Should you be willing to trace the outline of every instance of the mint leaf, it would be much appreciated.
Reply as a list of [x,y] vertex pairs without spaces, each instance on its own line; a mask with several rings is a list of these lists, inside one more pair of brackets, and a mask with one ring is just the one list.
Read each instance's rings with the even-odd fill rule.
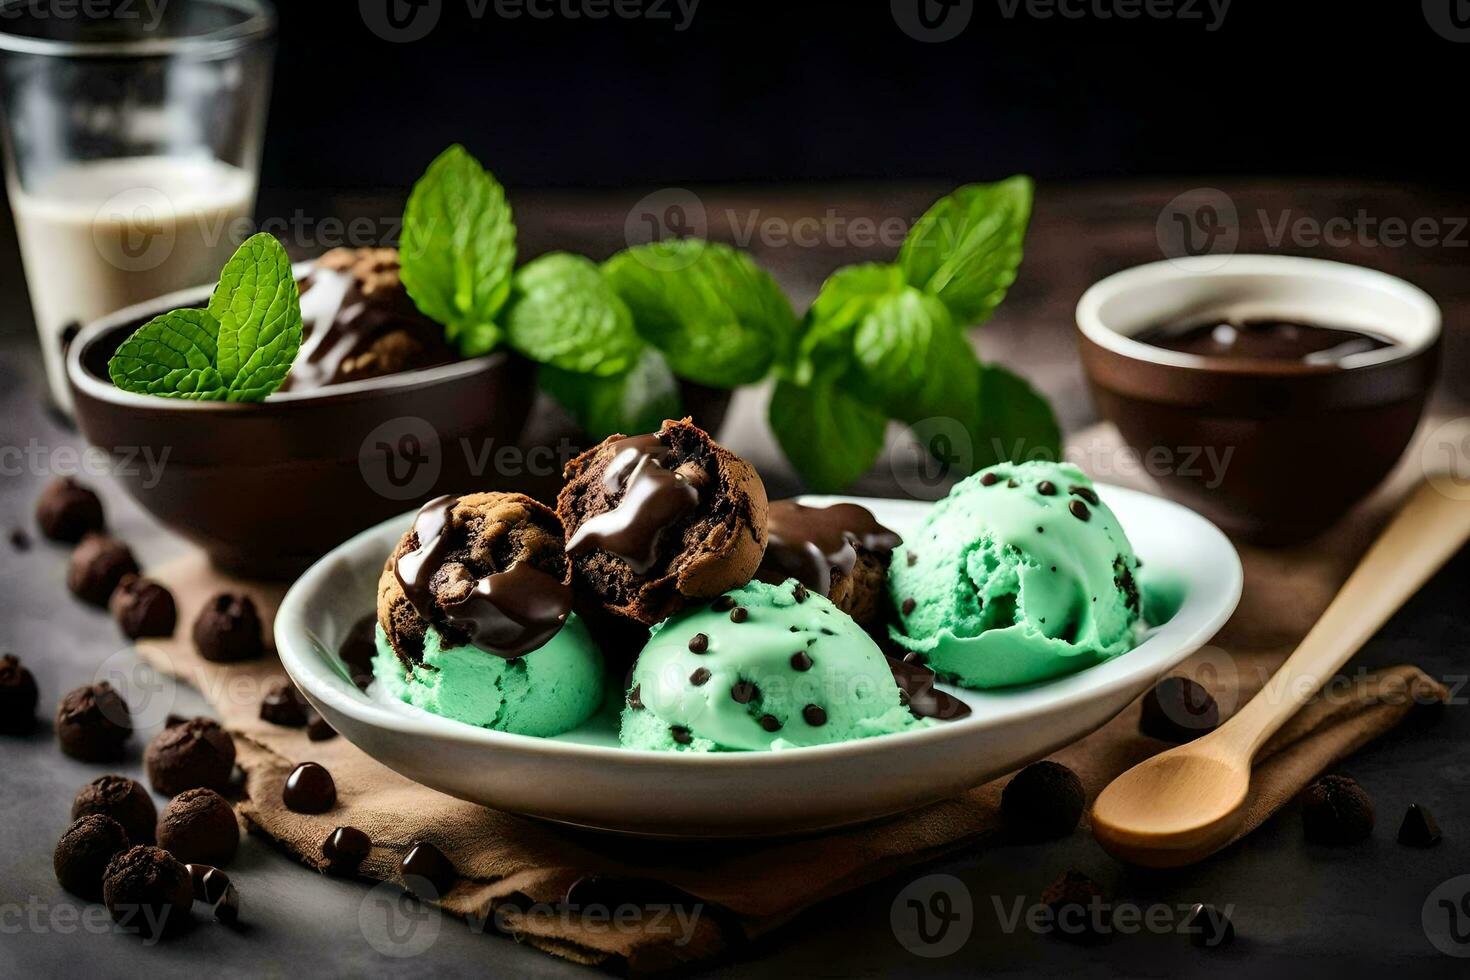
[[572,414],[587,433],[598,440],[618,433],[639,433],[657,430],[666,418],[681,418],[683,413],[677,380],[659,353],[646,347],[631,369],[621,374],[605,377],[567,371],[545,365],[539,372],[541,387]]
[[269,234],[260,232],[243,243],[225,267],[209,302],[208,312],[218,324],[216,369],[229,385],[229,401],[259,401],[275,391],[285,379],[301,345],[303,333],[299,291],[290,260],[281,243]]
[[804,387],[787,380],[780,380],[773,393],[768,414],[771,428],[784,453],[814,492],[834,492],[842,489],[873,466],[884,446],[887,418],[883,411],[825,382]]
[[1018,462],[1036,459],[1060,460],[1062,448],[1061,431],[1050,405],[1027,381],[1006,369],[992,365],[983,365],[979,373],[979,397],[969,429],[974,440],[974,465],[977,470],[1007,460]]
[[401,277],[405,288],[421,312],[445,326],[448,339],[456,341],[461,332],[492,323],[509,295],[516,252],[514,223],[501,185],[458,143],[437,157],[413,188],[405,208],[400,245]]
[[862,320],[871,313],[878,301],[903,290],[906,284],[902,270],[895,265],[873,263],[845,267],[832,274],[823,284],[807,316],[805,332],[801,338],[795,378],[802,384],[810,383],[818,372],[830,375],[841,373],[850,359],[851,333]]
[[1014,281],[1022,256],[1022,242],[1031,212],[1033,185],[1028,177],[1018,176],[997,183],[965,185],[936,203],[914,225],[901,248],[899,262],[910,284],[940,298],[950,309],[957,323],[965,327],[987,320]]
[[494,322],[485,322],[462,327],[455,332],[454,342],[462,358],[474,358],[489,353],[499,346],[504,337],[504,331]]
[[662,351],[675,375],[709,386],[731,388],[763,379],[773,363],[789,359],[796,337],[796,320],[788,300],[771,277],[748,256],[722,244],[682,238],[640,246],[616,254],[603,266],[609,282],[631,311],[638,334]]
[[564,253],[549,253],[528,263],[515,273],[511,302],[504,320],[510,346],[534,360],[571,372],[609,376],[628,372],[642,352],[645,344],[634,328],[632,314],[607,281],[598,265],[585,257]]
[[208,311],[191,309],[168,312],[145,323],[123,342],[109,361],[109,374],[115,386],[128,392],[198,400],[221,400],[227,396],[228,384],[216,367],[219,324]]
[[865,389],[892,417],[911,422],[938,415],[966,419],[979,395],[978,362],[962,331],[955,325],[946,306],[939,299],[906,286],[900,292],[878,299],[854,330],[852,347],[856,373]]

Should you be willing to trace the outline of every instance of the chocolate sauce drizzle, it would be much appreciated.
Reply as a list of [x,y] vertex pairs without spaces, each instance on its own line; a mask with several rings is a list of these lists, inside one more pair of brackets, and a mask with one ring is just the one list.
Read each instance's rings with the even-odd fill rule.
[[792,500],[782,500],[770,504],[768,519],[768,545],[757,578],[776,585],[791,577],[824,596],[830,596],[833,571],[849,576],[858,562],[859,548],[879,554],[889,553],[902,542],[900,536],[877,522],[867,509],[853,503],[843,503],[821,508],[805,506]]
[[449,544],[445,533],[451,522],[453,508],[459,499],[452,495],[444,495],[430,501],[422,507],[415,519],[413,529],[418,545],[415,550],[399,557],[395,563],[394,574],[410,603],[423,619],[432,621],[434,617],[434,598],[430,585],[433,576],[442,563]]
[[699,498],[699,491],[681,475],[665,466],[671,451],[655,434],[624,438],[610,445],[615,455],[602,476],[603,485],[612,494],[621,493],[621,498],[615,507],[584,522],[570,538],[566,550],[568,554],[576,555],[600,549],[619,557],[637,574],[646,574],[655,563],[661,534],[695,508]]
[[936,675],[930,668],[889,656],[887,660],[895,681],[906,698],[906,705],[916,717],[943,720],[955,720],[968,716],[971,712],[970,707],[960,700],[934,686]]

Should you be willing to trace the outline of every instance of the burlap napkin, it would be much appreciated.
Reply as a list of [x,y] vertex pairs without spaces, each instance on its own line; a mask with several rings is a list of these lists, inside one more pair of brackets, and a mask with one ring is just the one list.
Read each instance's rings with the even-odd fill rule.
[[[336,826],[352,825],[368,833],[376,845],[361,870],[366,879],[391,880],[407,847],[423,839],[434,843],[452,859],[462,878],[438,903],[477,927],[501,929],[552,954],[587,963],[603,963],[645,972],[703,959],[770,931],[817,902],[960,848],[1005,843],[997,808],[1002,780],[880,824],[793,841],[718,843],[645,842],[581,832],[489,810],[419,786],[373,761],[341,737],[312,743],[303,731],[276,727],[258,719],[259,694],[266,681],[283,673],[275,660],[225,667],[200,660],[182,627],[178,640],[139,646],[146,660],[203,690],[235,737],[246,782],[240,808],[248,823],[314,867],[321,867],[320,845]],[[1321,612],[1398,500],[1413,474],[1407,466],[1384,490],[1323,539],[1303,548],[1275,551],[1242,548],[1247,582],[1240,610],[1215,641],[1183,668],[1211,689],[1227,715],[1254,694]],[[1255,828],[1329,765],[1397,725],[1416,705],[1445,698],[1443,687],[1412,666],[1344,678],[1293,720],[1268,746],[1254,780],[1245,833]],[[1053,756],[1078,772],[1091,798],[1116,774],[1166,746],[1139,734],[1136,703],[1104,728]],[[201,555],[153,571],[176,590],[182,624],[189,624],[209,595],[226,588],[251,592],[265,611],[273,610],[281,590],[228,580],[209,568]],[[280,787],[296,762],[319,761],[334,774],[340,802],[328,815],[308,816],[285,810]],[[590,874],[601,882],[581,913],[561,903],[570,885]],[[1098,428],[1080,436],[1088,455],[1117,444],[1111,431]],[[615,924],[605,909],[619,910]]]

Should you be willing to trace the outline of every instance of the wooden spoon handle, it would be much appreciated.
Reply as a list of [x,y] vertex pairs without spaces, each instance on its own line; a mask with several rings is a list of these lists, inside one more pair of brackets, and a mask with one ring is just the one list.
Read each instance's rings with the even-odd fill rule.
[[1368,551],[1315,626],[1261,692],[1217,732],[1220,740],[1243,752],[1246,759],[1253,758],[1260,746],[1340,669],[1404,602],[1470,538],[1470,500],[1452,498],[1426,481],[1418,487]]

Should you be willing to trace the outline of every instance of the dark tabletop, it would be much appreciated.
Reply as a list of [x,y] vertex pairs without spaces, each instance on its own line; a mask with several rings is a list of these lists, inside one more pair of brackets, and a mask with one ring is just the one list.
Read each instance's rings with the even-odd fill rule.
[[[1461,553],[1365,648],[1359,660],[1368,666],[1412,662],[1445,681],[1457,695],[1446,711],[1382,738],[1344,763],[1376,800],[1379,821],[1371,841],[1335,851],[1303,843],[1299,811],[1293,804],[1240,844],[1192,869],[1162,874],[1124,869],[1081,833],[1057,844],[967,852],[823,904],[763,941],[708,969],[708,976],[817,975],[821,976],[960,975],[1203,976],[1241,969],[1256,977],[1327,973],[1464,977],[1467,963],[1438,952],[1425,931],[1448,934],[1450,897],[1469,956],[1470,877],[1435,890],[1470,869],[1470,610],[1470,553]],[[359,925],[368,891],[359,883],[319,877],[259,838],[248,837],[230,871],[242,894],[248,928],[235,932],[204,923],[183,937],[151,948],[119,934],[56,885],[50,857],[77,788],[105,770],[60,755],[46,720],[33,738],[0,740],[0,978],[80,975],[174,977],[482,976],[551,977],[593,973],[433,913],[417,926],[436,935],[425,951],[403,958],[375,950]],[[0,542],[0,647],[18,653],[38,676],[45,715],[66,690],[91,680],[102,664],[127,669],[134,657],[106,615],[75,604],[62,585],[65,551],[36,538],[30,516],[36,492],[82,442],[42,408],[41,377],[12,240],[0,239],[0,531],[31,529],[29,550]],[[1220,184],[1236,208],[1240,251],[1281,251],[1357,262],[1407,277],[1432,293],[1446,311],[1447,363],[1440,405],[1454,405],[1470,386],[1470,246],[1453,216],[1470,214],[1465,198],[1396,186]],[[1161,256],[1156,224],[1166,201],[1200,183],[1042,188],[1022,277],[996,319],[978,337],[984,356],[1019,368],[1052,397],[1069,432],[1094,420],[1070,340],[1071,309],[1084,287],[1104,274]],[[909,220],[943,188],[838,187],[826,190],[702,191],[711,236],[738,242],[749,221],[838,214],[837,228],[859,216]],[[1062,870],[1081,869],[1101,882],[1119,907],[1139,908],[1159,925],[1096,947],[1077,947],[1011,922]],[[599,257],[618,248],[637,193],[516,197],[524,253],[567,247]],[[803,246],[760,232],[748,244],[801,305],[838,263],[889,258],[893,247],[834,230]],[[183,544],[154,523],[106,477],[83,474],[104,496],[111,524],[148,565],[178,554]],[[798,488],[761,425],[762,391],[739,397],[723,440],[755,462],[779,494]],[[1175,932],[1182,908],[1198,900],[1231,907],[1240,939],[1227,951],[1200,951]],[[894,917],[912,924],[911,898],[932,903],[942,891],[959,914],[948,934],[922,956],[896,939]],[[393,197],[350,199],[267,194],[262,213],[292,214],[292,200],[308,199],[321,214],[389,216],[401,205]],[[1444,826],[1445,840],[1433,850],[1411,850],[1393,841],[1399,820],[1411,801],[1426,805]],[[1431,220],[1439,234],[1398,245],[1370,228],[1386,218]],[[1373,219],[1329,243],[1311,238],[1311,223],[1360,215]],[[897,493],[890,471],[882,466],[858,488],[864,493]],[[167,688],[180,714],[207,710],[192,690]],[[146,729],[119,770],[141,778],[139,753],[155,732]],[[304,255],[334,243],[307,232],[289,243]]]

